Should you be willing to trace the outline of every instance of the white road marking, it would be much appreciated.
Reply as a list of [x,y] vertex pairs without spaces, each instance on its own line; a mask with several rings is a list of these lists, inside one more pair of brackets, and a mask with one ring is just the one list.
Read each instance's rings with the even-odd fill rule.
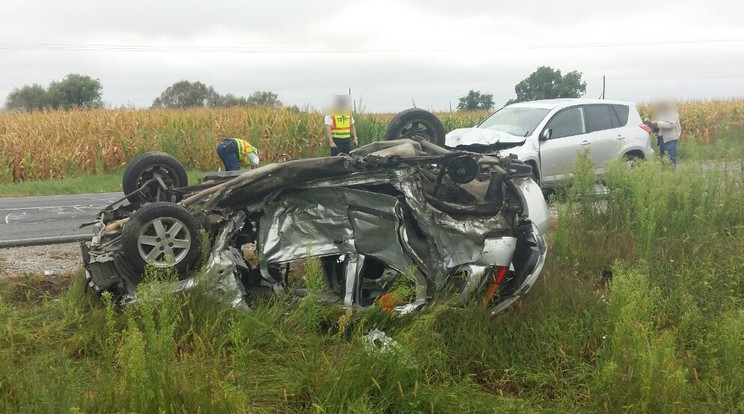
[[5,223],[8,224],[12,221],[24,218],[27,216],[26,212],[19,213],[21,214],[10,213],[5,216]]
[[90,205],[86,206],[82,205],[67,205],[63,206],[45,206],[27,207],[5,208],[0,208],[0,211],[6,211],[29,210],[54,209],[72,208],[81,209],[81,208],[88,209],[99,209],[97,210],[103,209],[107,205]]
[[[84,238],[89,238],[87,232],[78,230],[79,222],[93,219],[100,210],[121,198],[120,194],[109,194],[103,197],[95,195],[71,197],[63,196],[54,198],[45,196],[30,198],[0,198],[0,247],[19,245],[28,245],[42,243],[54,243],[80,240]],[[40,234],[47,236],[39,238]]]

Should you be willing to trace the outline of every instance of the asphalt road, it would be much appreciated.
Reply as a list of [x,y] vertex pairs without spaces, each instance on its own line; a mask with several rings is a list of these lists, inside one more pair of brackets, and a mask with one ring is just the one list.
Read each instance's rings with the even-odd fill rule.
[[92,234],[91,226],[79,230],[80,224],[94,220],[97,213],[105,206],[124,196],[120,193],[103,193],[101,194],[91,194],[6,198],[0,198],[0,247],[8,247],[39,244],[49,244],[74,241],[86,238]]

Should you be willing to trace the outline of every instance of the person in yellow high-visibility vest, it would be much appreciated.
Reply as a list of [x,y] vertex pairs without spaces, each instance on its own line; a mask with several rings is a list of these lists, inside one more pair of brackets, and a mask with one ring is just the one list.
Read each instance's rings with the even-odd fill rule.
[[351,140],[353,137],[354,145],[358,146],[358,139],[355,127],[355,121],[346,95],[342,95],[337,97],[334,107],[331,114],[325,116],[325,121],[327,136],[331,150],[331,156],[350,153],[351,149]]
[[230,171],[239,170],[243,167],[257,167],[260,162],[258,149],[245,140],[233,138],[229,138],[223,140],[217,147],[216,151],[223,163],[226,171]]

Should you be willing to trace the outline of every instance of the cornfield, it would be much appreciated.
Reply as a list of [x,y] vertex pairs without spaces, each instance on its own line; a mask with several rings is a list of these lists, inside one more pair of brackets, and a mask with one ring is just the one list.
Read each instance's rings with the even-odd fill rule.
[[[156,150],[167,152],[182,160],[188,168],[205,171],[216,169],[220,164],[215,152],[216,144],[226,137],[237,137],[249,140],[260,149],[265,160],[272,161],[282,153],[295,157],[310,157],[327,155],[328,151],[322,114],[311,112],[295,112],[283,109],[275,110],[267,108],[236,108],[221,109],[159,110],[94,110],[52,111],[25,113],[0,113],[0,183],[67,177],[82,173],[97,173],[114,171],[142,152]],[[357,132],[362,143],[380,139],[392,114],[368,115],[361,114],[356,117]],[[475,124],[484,113],[469,114],[446,114],[442,120],[448,129]]]
[[[166,151],[184,162],[188,168],[205,171],[216,169],[220,164],[215,152],[216,144],[225,137],[237,137],[249,140],[261,150],[263,159],[271,162],[283,153],[295,157],[314,157],[328,154],[322,114],[315,112],[296,112],[284,109],[234,107],[222,109],[156,110],[92,110],[50,111],[26,113],[0,112],[0,183],[68,177],[83,173],[98,173],[115,171],[139,153],[155,150]],[[742,126],[741,116],[744,112],[744,100],[719,102],[682,104],[680,110],[683,120],[686,138],[706,143],[714,139],[719,129],[731,125]],[[361,144],[381,139],[392,114],[358,114],[356,118],[356,125]],[[447,131],[460,127],[472,126],[488,114],[484,112],[438,113]]]
[[[701,144],[709,144],[724,130],[744,130],[744,100],[724,100],[726,101],[697,102],[693,101],[680,103],[679,110],[683,132],[682,140],[693,140]],[[651,108],[647,105],[641,105],[639,109],[643,117],[651,115]]]

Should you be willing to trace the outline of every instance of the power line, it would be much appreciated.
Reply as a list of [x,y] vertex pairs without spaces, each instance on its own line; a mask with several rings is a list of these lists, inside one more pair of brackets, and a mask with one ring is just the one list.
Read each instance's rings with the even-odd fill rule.
[[732,75],[716,75],[698,76],[682,77],[672,76],[664,77],[666,76],[648,77],[612,77],[611,80],[616,81],[675,81],[698,80],[705,80],[728,79],[744,79],[744,74],[734,74]]
[[423,53],[513,50],[610,48],[631,47],[674,46],[731,43],[742,43],[744,39],[737,38],[721,39],[621,42],[544,44],[479,45],[451,46],[418,46],[414,45],[396,46],[335,47],[325,46],[252,46],[178,45],[116,44],[83,44],[61,43],[14,43],[10,42],[0,43],[0,50],[29,51],[61,51],[84,52],[146,52],[169,53],[219,53],[242,54],[338,54]]

